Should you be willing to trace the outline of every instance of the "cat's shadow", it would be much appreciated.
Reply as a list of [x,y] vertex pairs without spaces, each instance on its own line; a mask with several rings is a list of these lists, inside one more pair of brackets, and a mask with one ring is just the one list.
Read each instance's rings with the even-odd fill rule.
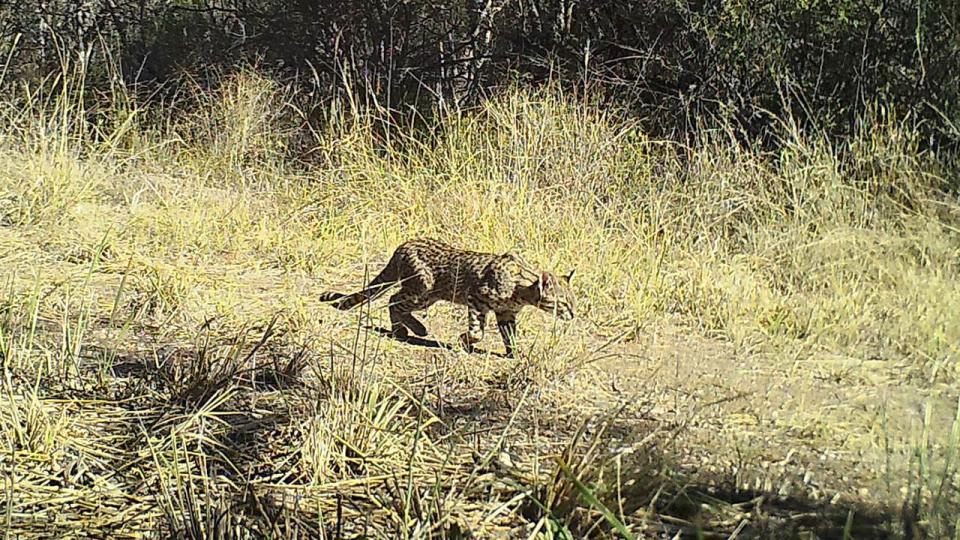
[[[367,326],[366,328],[383,336],[406,344],[427,348],[439,349],[443,349],[451,351],[461,351],[464,350],[451,344],[415,336],[409,336],[401,338],[395,336],[387,329],[381,327]],[[479,348],[473,347],[469,352],[472,354],[489,355],[502,358],[508,358],[504,353],[494,352]]]

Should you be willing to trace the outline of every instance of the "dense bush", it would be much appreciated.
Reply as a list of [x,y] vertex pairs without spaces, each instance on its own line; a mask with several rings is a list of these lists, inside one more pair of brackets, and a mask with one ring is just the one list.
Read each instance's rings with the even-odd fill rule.
[[923,0],[792,0],[731,1],[579,0],[474,0],[460,4],[425,1],[324,0],[50,0],[29,11],[16,3],[0,4],[0,41],[9,48],[18,32],[23,35],[13,57],[14,72],[20,76],[46,72],[44,64],[57,61],[49,46],[55,35],[73,49],[119,43],[127,79],[164,81],[182,69],[259,60],[263,66],[301,75],[327,92],[335,85],[397,108],[445,103],[472,104],[490,88],[519,79],[534,83],[552,79],[591,85],[636,108],[652,131],[677,132],[719,116],[736,121],[755,134],[787,108],[796,116],[833,132],[849,133],[866,105],[879,102],[926,121],[926,131],[941,141],[957,142],[960,122],[958,66],[960,62],[960,11],[954,3]]

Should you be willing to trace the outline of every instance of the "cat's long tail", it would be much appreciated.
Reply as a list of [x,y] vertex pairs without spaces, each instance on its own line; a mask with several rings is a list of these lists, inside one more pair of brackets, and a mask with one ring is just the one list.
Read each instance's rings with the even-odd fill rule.
[[329,302],[336,308],[340,310],[349,310],[366,301],[372,301],[383,295],[389,288],[401,281],[394,258],[395,254],[380,273],[363,289],[354,293],[346,294],[332,291],[324,292],[319,295],[319,300],[323,302]]

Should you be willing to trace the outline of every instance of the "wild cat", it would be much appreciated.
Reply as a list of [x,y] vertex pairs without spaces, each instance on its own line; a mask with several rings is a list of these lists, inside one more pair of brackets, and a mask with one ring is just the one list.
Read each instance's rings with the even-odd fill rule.
[[337,309],[348,310],[366,301],[372,301],[383,294],[392,286],[399,284],[401,288],[390,298],[389,309],[392,335],[404,339],[410,332],[421,337],[428,334],[422,322],[413,315],[414,311],[424,310],[441,299],[468,307],[468,329],[460,337],[461,344],[468,348],[482,340],[487,314],[493,311],[508,356],[513,356],[515,350],[516,315],[524,306],[532,306],[554,314],[563,321],[575,318],[575,299],[570,286],[574,271],[559,278],[552,273],[535,270],[514,253],[496,254],[462,250],[433,239],[414,239],[404,243],[395,250],[387,264],[365,289],[351,294],[324,292],[319,300],[332,303]]

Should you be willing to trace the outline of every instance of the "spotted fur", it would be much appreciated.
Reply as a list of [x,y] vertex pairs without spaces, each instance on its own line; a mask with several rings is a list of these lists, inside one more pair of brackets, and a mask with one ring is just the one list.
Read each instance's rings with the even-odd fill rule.
[[321,294],[319,299],[345,311],[367,301],[372,301],[384,294],[390,287],[399,284],[401,288],[390,298],[389,307],[392,334],[400,338],[406,338],[408,331],[418,336],[425,336],[428,330],[413,314],[441,300],[463,305],[469,309],[467,331],[460,336],[461,344],[468,348],[482,339],[487,316],[493,311],[508,357],[514,354],[516,333],[516,315],[524,306],[533,306],[554,314],[562,320],[569,320],[575,317],[575,300],[569,285],[574,272],[560,278],[548,272],[536,271],[512,251],[501,255],[462,250],[432,239],[414,239],[406,242],[397,248],[384,268],[363,290],[350,294],[327,292]]

